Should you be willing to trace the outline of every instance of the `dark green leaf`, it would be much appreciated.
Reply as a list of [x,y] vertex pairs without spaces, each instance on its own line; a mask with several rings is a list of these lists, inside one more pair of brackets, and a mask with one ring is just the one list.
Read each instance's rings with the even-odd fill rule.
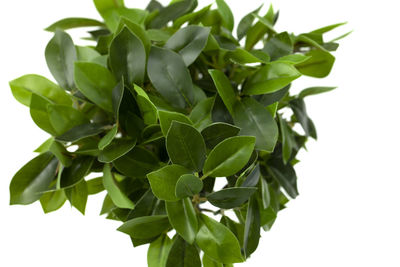
[[279,118],[280,131],[282,140],[282,157],[285,164],[288,162],[291,156],[293,147],[295,146],[295,143],[293,139],[293,134],[290,129],[290,128],[285,119],[284,119],[280,116],[278,116]]
[[277,60],[277,59],[290,54],[293,52],[293,44],[291,39],[288,33],[287,32],[283,32],[276,35],[267,42],[262,50],[271,56],[271,60]]
[[186,241],[179,237],[175,238],[175,239],[169,252],[165,267],[177,267],[175,266],[184,267],[201,267],[201,262],[197,248],[193,245],[188,244]]
[[136,146],[129,152],[125,155],[119,158],[113,162],[114,166],[123,174],[130,177],[141,178],[145,178],[147,174],[159,167],[159,162],[155,155],[148,150],[142,147]]
[[55,138],[57,140],[65,142],[75,142],[81,139],[88,137],[97,135],[105,130],[105,128],[103,124],[93,123],[87,123],[89,124],[84,124],[74,127],[63,134]]
[[118,131],[118,127],[116,126],[114,126],[100,141],[98,145],[98,147],[101,151],[102,150],[107,146],[109,145],[116,135]]
[[82,157],[77,157],[68,168],[64,168],[64,169],[61,175],[60,184],[61,188],[65,188],[74,186],[75,185],[81,181],[88,173],[93,163],[93,158],[91,157],[86,156]]
[[241,128],[240,135],[254,135],[256,138],[256,142],[255,149],[273,152],[279,133],[277,125],[275,121],[271,115],[262,105],[252,98],[245,98],[239,102],[235,105],[234,114],[234,118],[235,124]]
[[229,112],[233,115],[233,107],[237,100],[235,92],[229,80],[222,71],[218,70],[209,70],[209,72],[212,78],[220,96]]
[[207,158],[205,162],[203,171],[205,176],[222,177],[230,176],[234,174],[238,171],[246,164],[250,157],[253,151],[255,143],[255,138],[251,136],[239,136],[237,137],[231,137],[226,139],[217,145],[210,153]]
[[46,48],[45,53],[47,65],[50,71],[55,79],[61,87],[67,90],[71,90],[75,88],[74,79],[74,63],[77,59],[76,50],[73,42],[71,37],[66,33],[60,30],[56,30],[55,35],[48,44]]
[[297,70],[302,74],[308,76],[320,78],[326,77],[330,72],[332,68],[335,61],[335,57],[328,52],[320,50],[312,50],[305,55],[312,57],[307,60],[297,65],[296,66]]
[[56,172],[58,164],[58,160],[50,153],[46,152],[36,157],[23,166],[14,176],[10,184],[10,205],[21,204],[25,205],[39,200],[43,193],[48,190],[51,183],[56,177]]
[[199,219],[200,227],[196,237],[196,242],[198,246],[202,249],[207,256],[219,262],[226,264],[239,262],[243,261],[240,248],[240,244],[235,236],[227,227],[220,223],[206,216],[207,215],[200,214],[200,221]]
[[171,125],[173,121],[175,121],[188,124],[192,124],[191,120],[186,116],[183,114],[175,112],[163,111],[159,111],[158,114],[160,120],[160,124],[163,135],[166,136]]
[[211,98],[206,98],[201,101],[195,106],[190,114],[189,118],[193,123],[195,128],[200,131],[212,123],[211,113],[213,104],[214,102],[214,98],[210,97]]
[[151,47],[151,43],[150,39],[145,30],[142,26],[125,17],[121,17],[120,20],[118,28],[116,32],[120,32],[124,27],[124,26],[128,27],[130,31],[138,37],[142,42],[144,46],[146,51],[147,56],[149,52]]
[[145,239],[155,237],[159,235],[170,228],[170,224],[166,215],[154,215],[150,216],[146,216],[132,219],[126,222],[118,228],[118,230],[129,235],[134,238]]
[[289,164],[284,165],[282,161],[276,160],[271,164],[270,164],[268,168],[267,168],[272,177],[282,186],[290,197],[295,198],[296,198],[298,194],[297,183],[297,177],[294,168]]
[[313,121],[308,117],[304,100],[302,98],[298,98],[291,101],[290,100],[290,105],[298,122],[300,123],[305,132],[307,136],[310,136],[317,140],[317,135],[315,127]]
[[222,23],[224,27],[231,31],[233,30],[234,24],[234,18],[232,12],[227,4],[224,0],[216,0],[217,5],[218,7],[218,11],[220,14],[222,18],[223,23]]
[[190,12],[196,8],[197,4],[197,0],[182,0],[178,1],[175,1],[166,7],[160,10],[159,14],[152,20],[150,24],[150,28],[161,28],[168,22],[172,20],[174,20]]
[[319,94],[331,91],[337,88],[338,87],[309,87],[311,88],[307,88],[301,91],[299,95],[299,98],[304,98],[308,96]]
[[257,249],[260,237],[260,214],[258,205],[256,197],[251,197],[249,202],[247,211],[246,215],[246,219],[244,233],[244,239],[243,248],[246,259]]
[[82,180],[73,186],[65,189],[65,194],[73,207],[74,207],[84,215],[85,213],[86,205],[88,197],[88,190],[86,181],[82,179]]
[[120,33],[116,36],[111,43],[110,48],[109,56],[110,64],[112,70],[118,81],[123,77],[125,82],[128,86],[133,86],[133,83],[139,84],[143,83],[145,71],[146,61],[146,53],[145,48],[142,42],[128,27],[124,27]]
[[112,201],[116,206],[120,208],[133,209],[135,206],[133,202],[127,197],[123,191],[121,191],[119,183],[116,180],[113,173],[111,172],[111,168],[109,164],[105,164],[104,166],[103,173],[103,182],[104,186],[108,193]]
[[203,182],[196,176],[192,174],[183,174],[178,180],[176,184],[175,193],[176,197],[181,198],[187,197],[191,197],[196,194],[197,194],[202,190],[203,186]]
[[207,42],[210,31],[210,29],[208,28],[192,25],[190,25],[184,28],[183,28],[178,31],[168,39],[167,43],[165,44],[165,48],[173,50],[177,52],[181,55],[186,66],[191,65],[198,57],[205,47]]
[[218,144],[224,140],[230,137],[236,136],[239,132],[240,128],[230,124],[219,122],[210,125],[204,129],[203,129],[201,133],[208,148],[212,149],[213,148]]
[[113,141],[100,152],[98,159],[101,162],[105,163],[109,163],[125,155],[126,154],[135,147],[137,139],[114,139]]
[[251,172],[246,178],[242,184],[238,186],[245,187],[256,187],[260,179],[260,168],[258,164],[257,164]]
[[206,149],[204,141],[202,135],[193,127],[187,124],[182,123],[175,121],[173,121],[169,130],[166,137],[166,146],[168,153],[171,160],[174,164],[178,164],[183,166],[190,170],[196,171],[200,171],[202,169],[206,156]]
[[262,5],[255,10],[251,12],[242,18],[238,25],[237,30],[237,34],[238,40],[240,40],[244,37],[246,36],[248,30],[249,30],[253,23],[255,19],[255,16],[252,14],[258,14],[259,10],[261,9],[263,5]]
[[190,173],[190,171],[183,167],[179,165],[168,165],[156,171],[150,173],[146,175],[150,183],[153,192],[156,197],[161,200],[172,201],[176,201],[180,199],[175,195],[175,189],[177,182],[182,175]]
[[213,205],[225,209],[229,209],[237,207],[241,205],[248,200],[251,196],[253,194],[257,191],[257,187],[251,187],[247,188],[243,187],[237,187],[224,189],[207,195],[207,200]]
[[198,230],[198,223],[196,215],[192,202],[190,198],[187,197],[183,199],[175,202],[166,201],[166,209],[170,223],[172,226],[183,239],[190,244],[193,244]]
[[151,49],[148,62],[147,71],[150,79],[153,85],[162,96],[173,106],[179,108],[183,108],[192,106],[194,102],[194,96],[191,77],[189,72],[185,65],[184,61],[180,55],[170,50],[153,46]]
[[93,19],[86,18],[70,17],[72,18],[68,18],[62,19],[54,23],[45,29],[47,31],[54,32],[58,29],[62,30],[66,30],[75,28],[86,27],[100,26],[104,26],[105,25],[101,22]]
[[88,118],[81,112],[69,106],[57,105],[48,105],[47,110],[49,116],[50,122],[55,131],[59,135],[61,135],[73,128],[80,125],[89,123]]

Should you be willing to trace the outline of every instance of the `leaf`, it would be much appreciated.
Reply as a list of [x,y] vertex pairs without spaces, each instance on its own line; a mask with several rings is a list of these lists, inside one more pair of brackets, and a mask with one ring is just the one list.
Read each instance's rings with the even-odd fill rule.
[[205,47],[210,33],[210,28],[203,27],[194,25],[190,25],[186,27],[179,30],[174,34],[170,37],[165,45],[165,48],[173,50],[181,55],[186,66],[191,65],[198,57]]
[[47,110],[49,117],[50,122],[55,131],[57,135],[61,135],[73,128],[80,125],[89,123],[89,120],[79,111],[70,106],[56,105],[48,105]]
[[268,165],[267,169],[270,174],[284,189],[290,197],[295,198],[296,198],[299,193],[298,194],[297,183],[297,177],[293,167],[289,164],[283,164],[283,162],[278,160],[275,160]]
[[57,137],[56,136],[56,140],[66,142],[75,142],[84,138],[93,136],[97,135],[101,133],[105,130],[105,125],[97,123],[90,123],[86,124],[82,124],[74,127],[63,134]]
[[200,193],[203,187],[203,183],[201,179],[198,177],[192,174],[183,174],[178,180],[176,184],[175,190],[175,194],[177,198],[180,198],[191,197],[196,194]]
[[263,51],[269,55],[270,55],[272,61],[276,60],[284,56],[286,56],[293,53],[293,44],[291,39],[288,33],[287,32],[283,32],[276,35],[272,38],[268,40],[263,49]]
[[116,135],[118,131],[118,127],[116,126],[114,126],[100,141],[98,145],[98,147],[101,151],[102,150],[107,146],[109,145]]
[[150,183],[151,188],[154,194],[158,199],[168,201],[176,201],[180,199],[175,195],[175,189],[177,182],[182,175],[190,173],[190,171],[180,165],[176,165],[168,165],[156,171],[150,173],[146,175]]
[[265,107],[277,102],[281,100],[288,92],[290,88],[290,85],[289,85],[273,93],[266,94],[253,96],[254,100],[255,99]]
[[214,101],[214,97],[209,97],[211,98],[206,98],[197,103],[190,114],[189,118],[193,123],[195,128],[200,131],[212,123],[211,113]]
[[294,65],[299,64],[309,59],[311,57],[301,54],[297,53],[295,54],[291,54],[284,56],[281,57],[274,62],[280,62]]
[[67,199],[63,190],[55,190],[57,191],[52,191],[44,193],[40,198],[40,203],[43,210],[46,214],[57,210],[63,206],[66,200]]
[[[246,36],[245,47],[246,50],[251,50],[254,46],[255,44],[259,42],[268,31],[271,31],[271,27],[274,22],[275,16],[274,11],[271,5],[267,13],[264,17],[263,21],[259,21],[254,25],[249,28],[246,32]],[[251,13],[251,15],[255,18],[261,18],[256,14],[258,13]]]
[[61,175],[60,182],[60,187],[63,188],[71,187],[75,185],[81,181],[88,173],[93,163],[93,158],[86,156],[82,156],[84,157],[77,157],[68,168],[64,168]]
[[165,267],[167,259],[172,243],[171,239],[165,234],[166,235],[161,235],[157,240],[152,242],[149,247],[148,249],[147,258],[148,267]]
[[117,230],[127,234],[134,238],[141,239],[145,239],[155,237],[159,235],[170,228],[170,224],[166,215],[153,215],[151,216],[146,216],[132,219],[126,222],[121,226]]
[[203,256],[203,266],[206,267],[224,267],[224,264],[223,264],[219,262],[215,261],[209,257],[205,254]]
[[70,157],[69,153],[65,148],[63,145],[58,142],[54,141],[50,147],[49,150],[51,152],[56,156],[59,161],[63,166],[68,167],[70,166],[72,162],[72,158]]
[[261,9],[263,5],[261,5],[256,9],[248,14],[242,18],[238,25],[237,30],[237,37],[239,41],[244,37],[246,36],[248,30],[249,30],[253,23],[255,19],[255,16],[252,14],[258,14],[259,10]]
[[149,52],[151,47],[151,42],[149,37],[142,25],[138,24],[139,23],[134,22],[128,18],[124,17],[121,17],[120,20],[118,28],[116,32],[120,32],[124,27],[126,27],[134,34],[140,39],[143,44],[146,51],[147,56]]
[[344,23],[340,23],[334,24],[320,28],[315,30],[309,33],[325,34],[323,33],[325,33],[344,25],[348,23],[346,22],[342,22]]
[[32,93],[36,94],[44,98],[52,101],[57,104],[72,105],[72,101],[70,96],[62,89],[60,87],[49,80],[39,75],[29,74],[21,77],[14,80],[10,81],[9,85],[10,85],[12,93],[16,100],[22,104],[29,107],[31,100]]
[[239,242],[235,236],[227,227],[220,223],[210,218],[203,214],[200,214],[199,217],[200,227],[196,237],[196,242],[198,246],[202,249],[207,256],[219,262],[226,264],[239,262],[243,262]]
[[245,84],[243,90],[243,94],[248,95],[256,95],[270,93],[275,92],[281,89],[290,83],[294,80],[300,77],[301,75],[296,69],[296,68],[289,64],[280,62],[272,62],[259,69],[251,76],[249,78]]
[[19,170],[14,176],[10,184],[10,205],[21,204],[23,205],[30,204],[40,199],[43,193],[48,190],[51,183],[56,177],[56,172],[58,164],[58,161],[51,153],[47,152],[42,154],[41,154],[30,161]]
[[49,151],[49,150],[51,146],[54,141],[54,139],[55,138],[51,137],[44,142],[37,148],[34,151],[34,152],[39,153],[44,153],[48,151]]
[[137,140],[135,139],[124,139],[120,138],[122,139],[115,139],[107,146],[100,152],[98,159],[99,161],[104,163],[108,163],[112,162],[128,153],[130,151],[135,147]]
[[235,92],[229,80],[222,71],[213,69],[208,71],[211,76],[217,89],[218,93],[223,101],[230,114],[233,114],[233,107],[237,100]]
[[111,112],[112,110],[112,91],[117,83],[114,78],[110,71],[104,67],[95,63],[85,62],[76,62],[74,76],[76,85],[81,93],[94,103],[104,110]]
[[305,54],[311,57],[307,60],[295,66],[299,72],[304,75],[318,78],[322,78],[327,76],[330,72],[332,68],[335,61],[335,57],[328,52],[320,50],[312,50]]
[[257,54],[254,54],[247,51],[239,47],[240,48],[235,48],[237,49],[233,51],[229,51],[227,54],[227,57],[233,62],[237,64],[243,65],[247,64],[256,63],[266,63],[267,61],[261,58],[257,57]]
[[285,164],[288,162],[291,156],[293,147],[296,145],[294,141],[292,136],[293,134],[290,130],[290,129],[285,119],[284,119],[279,115],[278,114],[282,141],[282,157]]
[[338,87],[309,87],[311,88],[307,88],[301,91],[298,97],[300,98],[304,98],[308,96],[319,94],[331,91],[337,88]]
[[156,106],[153,104],[144,90],[135,84],[134,85],[134,90],[136,91],[137,95],[136,100],[142,115],[144,122],[148,125],[152,124],[156,124],[158,119],[157,110]]
[[238,207],[247,201],[251,196],[253,194],[257,191],[257,187],[247,187],[249,188],[241,187],[235,187],[233,188],[227,188],[207,195],[207,200],[213,205],[225,209],[229,209],[233,208]]
[[112,89],[112,99],[111,97],[112,103],[112,108],[114,115],[116,121],[119,122],[119,116],[122,102],[125,92],[125,88],[124,81],[122,78],[119,83]]
[[52,32],[56,32],[57,29],[64,30],[83,27],[93,27],[97,26],[101,27],[105,25],[101,22],[93,19],[88,18],[73,17],[69,18],[62,19],[54,23],[45,29],[47,31]]
[[142,42],[128,27],[124,27],[114,38],[111,43],[110,47],[109,58],[110,65],[113,72],[117,80],[120,80],[123,76],[125,83],[129,86],[133,86],[133,83],[142,84],[144,80],[146,61],[146,53],[145,48]]
[[158,111],[158,116],[160,120],[160,124],[163,135],[166,136],[171,125],[173,121],[189,124],[191,125],[192,123],[190,119],[188,117],[181,113],[165,111]]
[[198,11],[189,13],[176,19],[173,24],[173,27],[178,28],[180,28],[184,23],[188,22],[189,26],[190,24],[194,24],[198,21],[205,15],[208,13],[211,7],[211,5],[209,5],[199,10]]
[[94,178],[87,181],[88,190],[88,194],[91,195],[97,194],[105,190],[103,183],[103,177],[96,177],[98,178]]
[[85,213],[86,206],[88,197],[88,190],[86,181],[83,178],[80,182],[71,187],[65,189],[65,194],[73,207],[74,207],[84,215]]
[[201,262],[197,248],[193,245],[188,244],[186,241],[179,237],[176,237],[173,242],[172,246],[169,252],[165,267],[173,267],[177,266],[184,267],[201,267]]
[[247,177],[245,181],[240,185],[238,186],[245,187],[256,187],[260,179],[261,174],[260,171],[260,167],[258,163]]
[[135,207],[134,203],[130,200],[120,188],[118,183],[115,178],[113,173],[111,172],[111,168],[109,164],[105,164],[103,170],[103,181],[104,187],[106,190],[112,201],[117,207],[121,208],[132,209]]
[[240,128],[230,124],[221,122],[216,122],[218,123],[214,123],[203,129],[201,133],[203,137],[207,147],[211,149],[213,148],[221,142],[230,137],[236,136],[239,132]]
[[260,237],[260,214],[258,205],[256,197],[251,197],[249,202],[247,211],[246,215],[246,219],[244,233],[244,239],[243,248],[246,259],[257,249]]
[[206,149],[204,141],[202,135],[193,127],[187,124],[182,123],[175,121],[173,121],[169,130],[166,137],[166,147],[167,151],[172,163],[181,165],[185,167],[190,170],[197,171],[201,171],[206,157]]
[[244,98],[239,102],[235,106],[234,114],[234,118],[235,124],[241,128],[240,135],[253,135],[256,137],[256,141],[255,148],[258,150],[262,150],[272,152],[276,144],[279,132],[275,121],[269,112],[260,104],[252,98]]
[[308,117],[304,100],[301,98],[300,98],[292,100],[289,104],[292,109],[297,120],[300,124],[304,130],[307,136],[310,136],[317,140],[317,135],[316,131],[315,126],[312,120]]
[[50,71],[55,79],[61,87],[67,90],[71,90],[75,88],[74,79],[74,63],[77,59],[76,50],[73,42],[71,37],[66,33],[60,30],[56,30],[54,37],[50,41],[46,47],[45,54],[47,65]]
[[51,102],[44,98],[40,96],[33,93],[32,92],[30,107],[30,114],[32,119],[38,127],[50,134],[52,135],[56,135],[57,134],[50,121],[48,112],[47,111],[48,106],[51,105]]
[[222,25],[230,31],[232,31],[234,26],[234,17],[229,7],[224,0],[216,0],[216,1],[218,8],[218,12],[220,13],[223,22]]
[[261,196],[263,209],[267,209],[270,205],[271,201],[271,196],[269,191],[269,187],[267,181],[264,179],[260,179],[261,187]]
[[183,109],[192,106],[194,102],[194,96],[191,76],[181,56],[178,54],[170,50],[153,46],[150,51],[147,68],[148,75],[151,82],[157,90],[172,106]]
[[129,177],[140,178],[145,178],[147,174],[151,172],[159,167],[159,162],[155,155],[148,150],[138,146],[136,146],[126,154],[113,162],[114,165],[118,171],[125,175]]
[[255,138],[251,136],[238,136],[236,137],[231,137],[226,139],[220,143],[211,151],[206,160],[204,166],[203,172],[205,176],[222,177],[230,176],[234,174],[242,168],[247,162],[249,160],[254,148],[255,142]]
[[157,16],[150,22],[149,27],[152,28],[161,28],[168,22],[172,20],[174,20],[188,13],[189,13],[195,9],[197,5],[197,0],[180,0],[182,1],[177,1],[173,2],[165,8],[161,9]]
[[187,197],[181,200],[173,202],[168,201],[165,203],[168,216],[171,225],[176,231],[184,240],[190,244],[193,244],[198,230],[198,223],[196,215],[192,202],[190,198]]

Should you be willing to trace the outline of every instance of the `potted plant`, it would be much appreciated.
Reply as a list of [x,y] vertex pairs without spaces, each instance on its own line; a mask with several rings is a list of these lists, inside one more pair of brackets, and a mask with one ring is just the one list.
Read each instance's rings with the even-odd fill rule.
[[[55,33],[45,49],[46,62],[57,84],[39,75],[25,75],[10,82],[12,93],[17,100],[28,107],[33,121],[51,137],[35,150],[38,154],[15,174],[10,185],[10,204],[30,204],[39,200],[45,213],[58,210],[67,200],[84,215],[88,195],[106,192],[101,213],[111,219],[121,221],[120,231],[129,235],[134,246],[149,244],[148,267],[194,266],[229,266],[244,261],[258,248],[260,229],[269,230],[289,199],[298,196],[296,173],[293,166],[299,162],[297,155],[309,138],[317,139],[315,126],[307,114],[304,98],[329,91],[335,87],[311,87],[293,95],[290,89],[292,82],[303,75],[322,79],[329,74],[335,60],[331,52],[335,51],[342,36],[330,41],[324,41],[324,34],[343,24],[336,24],[298,35],[273,29],[279,15],[270,7],[265,15],[260,15],[261,6],[243,18],[233,34],[234,18],[226,1],[217,0],[215,9],[212,5],[197,9],[197,0],[177,0],[166,6],[152,0],[145,10],[125,7],[122,0],[93,0],[104,22],[86,18],[69,18],[60,20],[45,30]],[[89,27],[91,46],[77,46],[66,31],[78,27]],[[227,181],[223,188],[214,187],[216,180]],[[101,173],[99,178],[90,179],[84,178],[90,173]]]

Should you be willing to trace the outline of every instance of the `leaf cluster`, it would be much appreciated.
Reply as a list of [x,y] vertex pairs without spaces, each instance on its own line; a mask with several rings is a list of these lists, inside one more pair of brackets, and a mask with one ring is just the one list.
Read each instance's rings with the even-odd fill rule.
[[[327,77],[336,59],[331,53],[338,48],[337,39],[325,42],[323,34],[343,24],[336,24],[298,35],[274,30],[279,15],[270,7],[264,16],[260,16],[261,6],[244,17],[234,31],[234,17],[225,0],[216,0],[216,7],[208,6],[197,10],[197,0],[175,0],[166,6],[152,0],[145,10],[125,7],[123,0],[94,0],[95,5],[105,22],[84,18],[69,18],[58,21],[45,30],[55,33],[45,49],[46,62],[57,84],[39,75],[25,75],[10,82],[12,93],[19,102],[28,107],[33,121],[51,137],[35,150],[39,154],[16,173],[10,184],[10,203],[27,205],[39,200],[45,213],[59,209],[67,201],[84,214],[88,195],[106,192],[101,214],[123,223],[118,230],[129,235],[134,246],[149,244],[148,267],[188,266],[193,267],[231,266],[248,258],[258,247],[261,228],[268,231],[289,199],[298,196],[296,173],[293,166],[298,162],[297,155],[309,138],[317,138],[316,129],[306,110],[305,97],[329,91],[335,87],[310,87],[294,95],[289,92],[292,82],[304,75],[319,78]],[[94,43],[90,46],[77,46],[66,30],[80,27],[91,27],[89,40]],[[221,190],[214,187],[216,180],[223,180],[227,183]],[[98,173],[98,178],[87,179],[88,175]],[[172,239],[167,235],[172,229],[176,233]],[[205,208],[207,202],[214,208]]]

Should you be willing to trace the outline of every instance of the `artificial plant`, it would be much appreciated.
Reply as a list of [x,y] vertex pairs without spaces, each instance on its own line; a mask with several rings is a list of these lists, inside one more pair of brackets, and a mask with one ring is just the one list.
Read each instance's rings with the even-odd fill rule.
[[[314,124],[307,114],[304,97],[329,91],[335,87],[310,87],[297,94],[290,94],[291,83],[303,75],[322,78],[329,74],[335,60],[331,52],[338,48],[337,39],[324,41],[324,34],[343,24],[336,24],[298,35],[276,31],[274,27],[278,17],[271,6],[264,16],[259,15],[261,6],[244,17],[239,23],[234,34],[234,18],[226,1],[216,0],[216,8],[211,5],[196,10],[197,0],[174,0],[166,7],[152,0],[145,10],[125,7],[122,0],[93,0],[105,22],[84,18],[69,18],[58,21],[45,30],[55,33],[45,49],[46,62],[57,84],[39,75],[26,75],[9,82],[14,97],[29,108],[33,121],[51,137],[34,151],[39,154],[17,172],[10,184],[10,203],[24,205],[39,201],[45,213],[57,210],[67,201],[84,214],[88,195],[106,192],[101,212],[109,219],[121,221],[120,231],[129,235],[134,246],[149,244],[148,267],[196,267],[227,266],[244,261],[258,248],[260,229],[269,230],[289,199],[298,196],[296,173],[293,166],[298,162],[296,156],[309,138],[317,138]],[[66,30],[78,27],[91,27],[90,36],[83,39],[93,42],[88,46],[76,46]],[[226,181],[224,188],[213,188],[216,180]],[[85,179],[87,175],[97,173],[99,178]]]

